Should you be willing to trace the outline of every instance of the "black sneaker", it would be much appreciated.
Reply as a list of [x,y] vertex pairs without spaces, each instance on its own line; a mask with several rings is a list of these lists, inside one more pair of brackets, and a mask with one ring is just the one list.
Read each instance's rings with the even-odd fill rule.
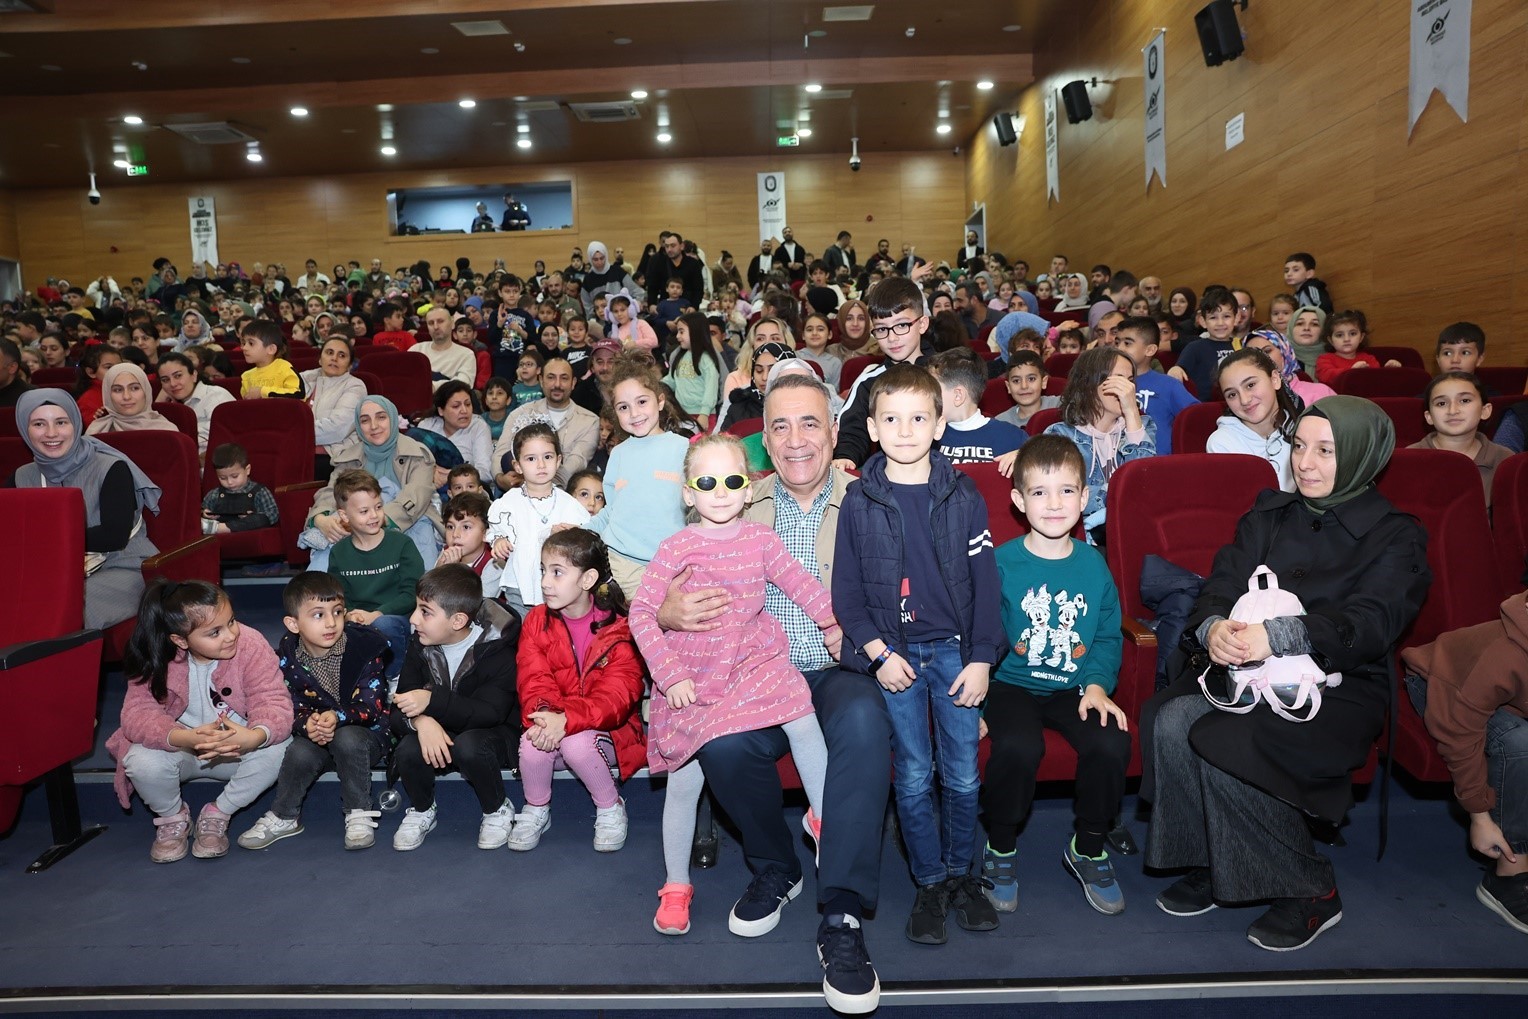
[[1138,845],[1123,819],[1119,819],[1104,838],[1110,847],[1121,855],[1136,855],[1139,851]]
[[949,904],[959,926],[968,931],[989,931],[998,928],[999,920],[995,909],[984,893],[985,888],[991,888],[991,882],[970,874],[948,877],[946,884],[949,890]]
[[865,1014],[875,1010],[879,1002],[880,987],[877,974],[867,953],[859,919],[846,913],[824,916],[817,935],[817,949],[824,972],[823,991],[827,1004],[837,1012],[848,1014]]
[[1476,890],[1478,900],[1498,915],[1511,926],[1520,932],[1528,933],[1528,873],[1506,876],[1500,876],[1489,870]]
[[1284,952],[1299,950],[1312,943],[1323,932],[1337,925],[1342,917],[1340,898],[1335,888],[1326,895],[1318,898],[1275,899],[1267,912],[1248,928],[1248,939],[1254,944],[1269,951]]
[[745,937],[758,937],[771,931],[777,926],[784,904],[797,896],[802,891],[802,880],[799,876],[793,879],[779,870],[767,870],[754,877],[745,893],[734,905],[729,916],[728,928],[734,934]]
[[914,905],[906,927],[906,935],[910,941],[922,944],[939,945],[947,942],[946,919],[949,908],[949,890],[947,882],[942,882],[918,887]]
[[1159,908],[1170,915],[1184,917],[1199,915],[1216,907],[1212,892],[1211,873],[1209,868],[1195,868],[1157,896],[1155,901]]

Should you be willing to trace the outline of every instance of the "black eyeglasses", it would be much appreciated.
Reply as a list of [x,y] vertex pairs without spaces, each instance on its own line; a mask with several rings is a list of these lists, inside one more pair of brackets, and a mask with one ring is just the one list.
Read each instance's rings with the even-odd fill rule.
[[719,484],[731,491],[738,491],[750,485],[750,479],[744,474],[730,474],[725,476],[705,475],[694,477],[687,482],[687,486],[695,490],[703,492],[710,492],[715,490]]
[[869,331],[872,337],[879,340],[894,334],[899,336],[906,335],[916,323],[916,321],[872,326]]

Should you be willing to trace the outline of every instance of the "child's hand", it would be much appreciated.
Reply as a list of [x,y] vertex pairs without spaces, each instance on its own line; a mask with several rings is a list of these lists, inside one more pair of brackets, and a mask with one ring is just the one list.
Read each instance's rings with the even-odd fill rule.
[[392,699],[395,706],[408,718],[415,718],[422,714],[427,708],[431,698],[431,691],[423,689],[393,694]]
[[1368,362],[1362,361],[1355,361],[1350,367],[1350,369],[1357,369],[1369,367]]
[[514,548],[514,544],[507,538],[496,538],[492,545],[492,555],[495,562],[501,565],[505,563],[512,552]]
[[108,416],[109,413],[104,406],[95,411],[93,415],[93,419],[100,419]]
[[990,729],[984,716],[979,719],[979,729],[978,738],[981,739],[987,738],[990,732]]
[[952,697],[956,706],[976,708],[985,698],[988,689],[990,674],[990,664],[973,662],[963,668],[948,691],[948,695]]
[[344,538],[348,533],[349,529],[341,516],[336,513],[326,513],[314,518],[313,524],[331,544],[336,543]]
[[532,713],[529,717],[534,724],[531,737],[533,745],[544,751],[556,750],[566,733],[566,714],[544,710]]
[[265,395],[262,387],[256,386],[251,386],[242,396],[247,399],[256,399],[261,398]]
[[1398,368],[1404,366],[1397,360],[1391,359],[1384,362],[1384,367],[1389,368]]
[[994,460],[1001,476],[1007,478],[1011,477],[1018,454],[1017,450],[1009,452],[1000,455]]
[[228,524],[220,522],[215,525],[214,532],[216,534],[226,534],[231,533],[231,529]]
[[1510,843],[1500,828],[1491,817],[1489,813],[1471,813],[1469,835],[1471,845],[1476,851],[1493,860],[1504,859],[1509,863],[1516,864],[1517,858],[1512,851]]
[[696,701],[696,693],[693,681],[687,679],[674,684],[664,695],[671,709],[679,710],[692,704]]
[[434,474],[434,487],[438,488],[443,486],[449,481],[449,470],[438,465],[433,468]]
[[569,523],[558,523],[551,526],[549,533],[553,534],[572,529],[576,526]]
[[210,510],[203,508],[201,512],[201,517],[204,519],[215,519],[215,514]]
[[875,673],[876,681],[886,690],[894,693],[908,689],[916,678],[916,674],[907,661],[894,651]]
[[846,471],[856,470],[857,466],[852,459],[846,458],[839,458],[832,461],[832,466]]
[[1166,372],[1171,377],[1177,379],[1181,382],[1185,382],[1189,381],[1189,377],[1184,369],[1175,365]]
[[436,567],[461,562],[463,550],[458,546],[448,546],[441,551],[437,558]]
[[1090,710],[1096,710],[1100,715],[1100,727],[1106,726],[1109,718],[1113,716],[1122,731],[1128,731],[1128,722],[1124,713],[1098,684],[1089,684],[1081,696],[1078,713],[1080,719],[1086,720]]
[[826,649],[834,661],[840,661],[843,636],[843,630],[835,623],[823,631],[823,641]]
[[198,757],[205,761],[220,759],[239,759],[242,755],[259,747],[266,740],[263,731],[251,729],[232,721],[224,713],[210,728],[210,736],[196,746]]
[[1136,399],[1134,381],[1123,376],[1113,375],[1103,379],[1098,388],[1099,398],[1114,401],[1121,415],[1127,419],[1127,428],[1137,427],[1129,423],[1131,412],[1135,410],[1137,421],[1139,412]]
[[423,717],[415,724],[423,758],[430,766],[438,769],[448,767],[452,760],[450,748],[455,743],[435,719]]
[[346,617],[348,621],[364,625],[368,625],[381,617],[382,613],[378,611],[372,611],[360,609],[353,609],[347,612]]

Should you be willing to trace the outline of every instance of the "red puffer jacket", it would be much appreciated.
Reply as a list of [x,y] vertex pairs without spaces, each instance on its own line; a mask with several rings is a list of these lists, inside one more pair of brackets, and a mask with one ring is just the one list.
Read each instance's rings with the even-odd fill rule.
[[628,778],[646,764],[645,735],[638,707],[644,691],[644,667],[624,618],[617,618],[595,631],[583,674],[577,669],[572,641],[565,623],[540,604],[529,611],[522,626],[518,650],[518,690],[524,726],[530,727],[530,713],[543,709],[563,712],[567,717],[566,731],[570,734],[590,729],[611,734],[622,778]]

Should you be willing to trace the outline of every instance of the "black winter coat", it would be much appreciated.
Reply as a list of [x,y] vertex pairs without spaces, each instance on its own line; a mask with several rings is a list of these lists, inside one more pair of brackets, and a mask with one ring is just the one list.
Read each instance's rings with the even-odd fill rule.
[[[1394,684],[1394,648],[1424,603],[1431,580],[1426,554],[1426,534],[1415,518],[1398,510],[1372,488],[1324,514],[1311,513],[1297,494],[1265,490],[1239,523],[1233,542],[1220,551],[1188,623],[1185,640],[1197,643],[1193,635],[1208,617],[1228,617],[1256,568],[1265,563],[1277,574],[1280,586],[1301,598],[1314,659],[1329,673],[1342,673],[1342,685],[1324,691],[1321,711],[1307,724],[1288,722],[1261,706],[1246,714],[1212,711],[1194,724],[1189,737],[1196,751],[1211,764],[1319,818],[1338,823],[1352,806],[1351,772],[1363,765],[1382,727]],[[1148,703],[1142,718],[1143,756],[1149,763],[1151,728],[1159,702],[1175,696],[1204,696],[1195,681],[1206,660],[1200,655],[1197,668],[1188,670]],[[1150,775],[1141,795],[1149,797]]]
[[[447,662],[439,647],[422,645],[416,635],[410,639],[398,684],[398,693],[428,688],[432,695],[424,714],[438,721],[449,735],[467,730],[509,726],[518,733],[520,713],[517,692],[517,655],[520,621],[511,611],[485,598],[474,621],[484,629],[468,656],[454,685],[446,674]],[[392,712],[393,733],[401,739],[410,728],[401,711]]]

